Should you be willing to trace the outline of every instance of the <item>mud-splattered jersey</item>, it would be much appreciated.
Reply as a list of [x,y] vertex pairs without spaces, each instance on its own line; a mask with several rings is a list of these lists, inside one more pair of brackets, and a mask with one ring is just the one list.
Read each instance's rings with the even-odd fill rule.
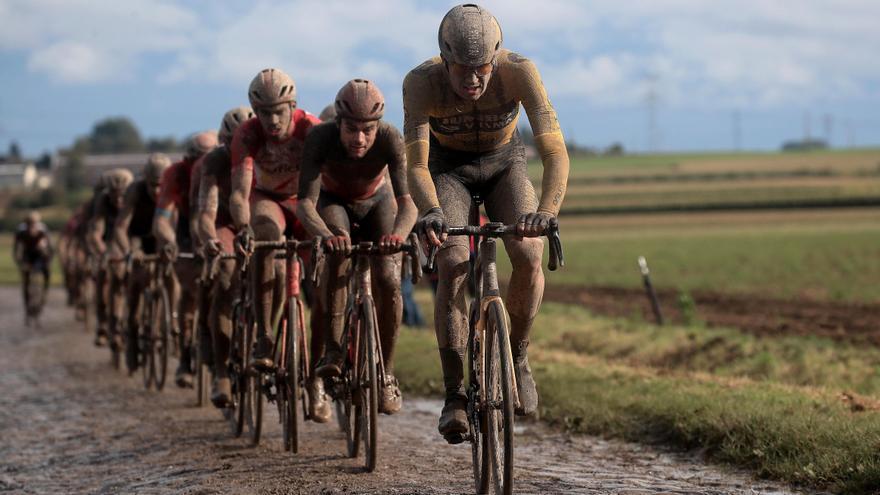
[[564,194],[568,175],[569,159],[556,114],[548,98],[535,65],[530,60],[503,48],[497,55],[496,66],[483,95],[477,101],[467,101],[459,97],[452,88],[443,61],[437,56],[419,65],[406,76],[403,85],[406,155],[409,166],[409,175],[415,201],[422,211],[439,205],[428,168],[428,159],[431,136],[441,146],[455,150],[480,153],[495,150],[511,141],[517,127],[520,103],[526,111],[545,170],[540,210],[557,214]]
[[167,210],[174,205],[178,211],[179,221],[188,216],[189,212],[189,193],[192,168],[196,160],[185,158],[173,164],[164,171],[160,180],[160,190],[156,204],[157,208]]
[[293,134],[281,142],[268,139],[258,119],[255,117],[245,122],[236,130],[231,147],[233,173],[239,166],[254,172],[254,186],[258,189],[279,196],[295,196],[298,191],[299,179],[304,143],[306,135],[312,127],[321,122],[318,118],[298,108],[291,114],[291,123],[294,129]]
[[327,191],[340,198],[351,201],[366,199],[374,195],[380,186],[384,183],[387,169],[390,175],[395,197],[399,197],[409,194],[406,179],[405,157],[401,133],[392,125],[384,121],[379,121],[374,143],[365,156],[359,159],[350,158],[343,146],[339,136],[340,131],[336,121],[330,121],[317,126],[313,129],[306,140],[299,194],[300,198],[309,197],[316,201],[320,190]]

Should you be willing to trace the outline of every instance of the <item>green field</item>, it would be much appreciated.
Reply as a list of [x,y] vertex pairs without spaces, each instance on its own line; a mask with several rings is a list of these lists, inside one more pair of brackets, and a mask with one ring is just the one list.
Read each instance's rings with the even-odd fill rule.
[[[752,469],[757,475],[842,493],[869,494],[880,485],[880,403],[875,399],[880,391],[880,350],[818,338],[752,337],[731,329],[710,329],[698,327],[661,327],[596,317],[579,307],[546,303],[535,322],[530,356],[541,396],[540,417],[571,431],[700,450],[712,460]],[[433,332],[405,330],[399,339],[396,370],[407,393],[442,394],[442,381]],[[425,309],[430,305],[427,294],[419,295]]]

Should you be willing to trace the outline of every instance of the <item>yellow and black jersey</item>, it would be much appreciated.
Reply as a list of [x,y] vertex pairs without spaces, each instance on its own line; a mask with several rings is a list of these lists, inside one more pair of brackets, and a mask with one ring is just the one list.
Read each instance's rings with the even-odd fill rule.
[[517,128],[520,104],[525,110],[535,138],[535,144],[545,166],[542,197],[538,210],[558,214],[568,177],[569,160],[556,114],[548,98],[535,65],[529,60],[509,50],[500,50],[496,59],[496,66],[483,95],[477,101],[468,101],[461,98],[452,90],[444,63],[439,56],[426,61],[411,71],[404,80],[403,93],[405,119],[404,132],[411,189],[420,211],[439,205],[428,168],[431,135],[442,147],[454,150],[479,153],[492,151],[510,142]]

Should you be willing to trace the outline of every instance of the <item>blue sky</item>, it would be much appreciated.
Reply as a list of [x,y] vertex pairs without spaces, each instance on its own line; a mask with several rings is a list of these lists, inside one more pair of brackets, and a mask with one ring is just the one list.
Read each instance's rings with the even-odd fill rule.
[[[812,136],[824,137],[829,128],[833,146],[880,145],[880,3],[875,0],[737,0],[523,1],[485,1],[501,23],[507,47],[536,61],[567,137],[581,144],[604,147],[617,140],[634,151],[727,150],[736,146],[734,124],[738,119],[742,149],[776,149],[783,140],[802,137],[807,126]],[[245,103],[247,83],[262,68],[277,65],[297,80],[300,106],[318,114],[348,78],[365,77],[375,80],[386,93],[389,121],[401,125],[400,81],[408,70],[436,53],[436,30],[443,15],[455,3],[406,0],[364,0],[349,2],[326,0],[233,2],[138,0],[0,0],[0,152],[16,139],[28,155],[69,144],[103,116],[130,115],[145,136],[184,136],[196,130],[216,127],[224,110]],[[648,95],[655,94],[656,134],[650,135]]]

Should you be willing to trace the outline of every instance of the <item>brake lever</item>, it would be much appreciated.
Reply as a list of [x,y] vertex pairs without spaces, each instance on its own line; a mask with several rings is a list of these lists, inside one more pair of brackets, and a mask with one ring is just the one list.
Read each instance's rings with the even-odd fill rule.
[[322,238],[318,236],[313,239],[311,258],[312,262],[311,273],[310,277],[316,289],[319,285],[319,266],[323,261],[324,255]]
[[550,256],[548,263],[548,269],[551,271],[555,271],[559,267],[564,267],[564,255],[559,230],[558,221],[555,217],[550,220],[547,235],[549,240]]

